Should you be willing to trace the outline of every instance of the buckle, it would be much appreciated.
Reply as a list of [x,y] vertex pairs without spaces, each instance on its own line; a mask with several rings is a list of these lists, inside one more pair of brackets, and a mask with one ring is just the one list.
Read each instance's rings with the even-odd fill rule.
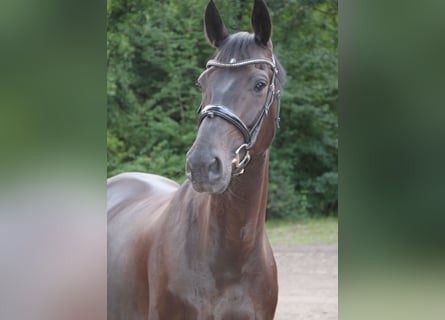
[[[251,158],[250,155],[248,148],[248,144],[242,144],[235,152],[235,156],[231,163],[235,165],[235,170],[242,168],[239,172],[236,172],[232,175],[240,175],[245,172],[244,171],[245,166],[247,165]],[[240,152],[244,147],[246,149],[245,154],[242,160],[240,160]]]

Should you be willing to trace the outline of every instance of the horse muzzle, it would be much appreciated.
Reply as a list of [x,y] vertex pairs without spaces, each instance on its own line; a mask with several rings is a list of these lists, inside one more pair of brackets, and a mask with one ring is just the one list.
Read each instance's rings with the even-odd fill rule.
[[186,161],[186,176],[191,182],[194,189],[198,192],[221,193],[227,188],[228,182],[225,178],[223,164],[220,158],[207,152],[205,153],[194,150],[188,153]]

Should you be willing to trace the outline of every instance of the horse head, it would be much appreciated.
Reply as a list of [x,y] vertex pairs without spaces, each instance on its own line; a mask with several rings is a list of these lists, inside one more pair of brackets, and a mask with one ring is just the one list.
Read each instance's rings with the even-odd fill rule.
[[241,176],[250,162],[263,155],[269,149],[279,122],[279,104],[281,85],[284,80],[284,70],[274,55],[271,39],[271,21],[267,7],[263,0],[255,0],[251,16],[252,33],[240,32],[229,34],[218,10],[212,0],[207,5],[204,20],[205,35],[210,45],[216,49],[215,58],[207,62],[206,69],[199,77],[197,83],[202,92],[202,99],[199,111],[199,128],[195,141],[187,154],[186,173],[194,188],[197,192],[222,193],[227,189],[233,176]]

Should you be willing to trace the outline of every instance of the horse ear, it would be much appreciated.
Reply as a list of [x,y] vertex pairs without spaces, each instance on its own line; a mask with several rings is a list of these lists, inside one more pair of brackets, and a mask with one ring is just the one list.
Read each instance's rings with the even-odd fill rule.
[[269,40],[271,35],[271,21],[267,6],[263,0],[254,0],[254,6],[252,11],[251,20],[252,28],[254,31],[256,43],[267,46]]
[[217,48],[219,47],[223,40],[227,38],[229,34],[226,28],[217,8],[212,0],[210,0],[206,8],[204,20],[205,34],[208,41],[211,46]]

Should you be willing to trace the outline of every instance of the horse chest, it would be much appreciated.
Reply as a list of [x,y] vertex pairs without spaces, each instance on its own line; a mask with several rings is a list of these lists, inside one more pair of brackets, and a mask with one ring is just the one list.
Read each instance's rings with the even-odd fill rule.
[[267,310],[263,306],[270,305],[269,301],[272,295],[270,289],[265,282],[265,278],[259,277],[254,281],[249,277],[237,277],[232,274],[221,274],[215,275],[208,266],[201,268],[187,271],[187,277],[180,277],[178,272],[169,282],[167,298],[168,296],[169,315],[165,318],[174,319],[177,317],[181,319],[208,320],[222,320],[226,319],[245,320],[255,320],[272,319],[273,310]]

